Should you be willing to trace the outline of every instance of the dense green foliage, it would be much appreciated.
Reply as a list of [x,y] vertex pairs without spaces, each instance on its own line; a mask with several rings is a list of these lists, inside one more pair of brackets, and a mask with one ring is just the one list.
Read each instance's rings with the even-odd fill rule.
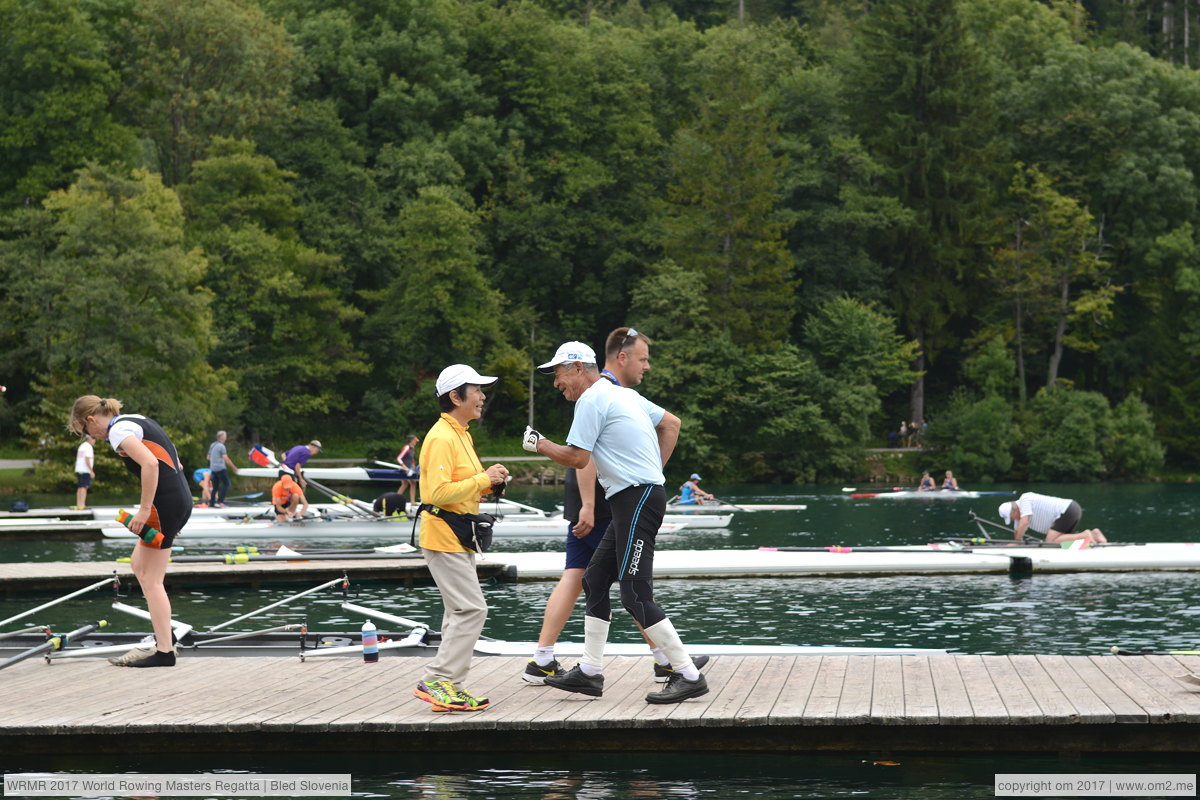
[[97,391],[162,420],[192,463],[215,428],[281,447],[315,436],[379,442],[379,451],[433,421],[432,380],[445,364],[464,361],[502,379],[488,394],[487,436],[516,436],[530,416],[550,434],[565,430],[572,409],[532,368],[569,337],[601,346],[608,330],[629,323],[653,338],[653,367],[641,389],[685,422],[673,471],[760,480],[832,480],[854,474],[894,420],[929,420],[922,460],[969,483],[1008,478],[1055,480],[1135,479],[1200,461],[1200,77],[1194,36],[1183,37],[1180,5],[1134,0],[749,0],[733,3],[651,0],[598,4],[573,0],[113,0],[0,1],[0,384],[0,437],[25,439],[53,464],[70,463],[62,422],[73,395]]

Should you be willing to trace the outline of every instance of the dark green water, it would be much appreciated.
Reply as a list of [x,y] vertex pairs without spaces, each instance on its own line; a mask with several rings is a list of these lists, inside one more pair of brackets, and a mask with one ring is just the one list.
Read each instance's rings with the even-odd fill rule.
[[[951,576],[659,581],[655,591],[686,641],[932,647],[967,653],[1098,654],[1111,646],[1195,649],[1200,643],[1200,573],[1129,573],[1032,576]],[[1194,759],[1061,758],[980,755],[961,757],[887,755],[897,766],[875,764],[880,754],[856,753],[754,756],[640,754],[543,756],[515,753],[507,755],[430,757],[400,755],[290,759],[201,755],[109,762],[2,756],[4,771],[147,772],[351,772],[357,796],[409,798],[786,798],[992,798],[995,773],[1196,772]],[[908,544],[972,533],[969,511],[995,520],[999,498],[948,501],[852,500],[837,488],[713,486],[709,488],[730,501],[808,503],[807,512],[739,514],[729,530],[692,532],[660,539],[661,548],[753,548],[758,546]],[[1084,508],[1084,524],[1103,528],[1113,541],[1200,541],[1200,485],[1044,486],[1037,490],[1076,498]],[[486,585],[491,610],[485,634],[510,640],[535,639],[550,582]],[[177,617],[203,628],[283,598],[303,587],[271,587],[256,591],[218,589],[177,593],[173,598]],[[420,620],[437,621],[442,613],[436,587],[356,586],[356,602]],[[127,554],[128,543],[24,541],[0,544],[0,561],[105,559]],[[315,629],[355,629],[362,621],[340,609],[341,592],[330,592],[264,614],[253,627],[305,620]],[[68,627],[96,616],[112,617],[106,592],[69,602],[30,621]],[[513,498],[549,509],[559,500],[559,489],[526,489],[514,491]],[[50,595],[0,600],[0,619],[45,601]],[[619,615],[614,621],[613,640],[634,640],[633,623]],[[560,542],[504,543],[496,549],[561,548]],[[118,630],[145,630],[145,623],[131,618],[113,620]],[[576,614],[563,638],[582,639],[582,619]]]

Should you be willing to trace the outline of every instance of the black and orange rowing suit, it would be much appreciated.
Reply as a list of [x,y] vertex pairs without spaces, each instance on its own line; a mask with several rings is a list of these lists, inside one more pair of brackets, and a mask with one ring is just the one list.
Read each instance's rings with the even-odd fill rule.
[[[159,476],[149,519],[146,524],[160,531],[164,535],[158,549],[168,549],[190,517],[192,509],[192,499],[189,485],[175,447],[163,429],[156,421],[141,415],[123,414],[115,417],[109,423],[107,438],[129,471],[140,479],[142,467],[119,446],[130,436],[137,436],[159,461]],[[120,439],[114,442],[114,436]]]

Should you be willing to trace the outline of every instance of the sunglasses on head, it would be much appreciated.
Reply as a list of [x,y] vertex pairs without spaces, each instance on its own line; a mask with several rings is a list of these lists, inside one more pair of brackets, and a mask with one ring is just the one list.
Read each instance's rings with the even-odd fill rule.
[[626,345],[631,339],[635,339],[639,334],[635,329],[629,328],[624,336],[618,349],[618,352],[623,351]]

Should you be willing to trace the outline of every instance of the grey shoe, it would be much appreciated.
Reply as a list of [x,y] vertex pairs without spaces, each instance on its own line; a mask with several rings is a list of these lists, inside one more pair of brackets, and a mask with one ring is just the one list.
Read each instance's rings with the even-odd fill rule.
[[680,672],[671,675],[664,689],[658,692],[649,693],[646,697],[647,704],[668,704],[677,703],[693,697],[697,697],[707,694],[709,690],[704,676],[700,674],[697,680],[693,681],[687,680]]
[[603,675],[587,676],[577,664],[563,676],[546,676],[543,684],[566,691],[573,692],[595,697],[602,697],[604,680]]

